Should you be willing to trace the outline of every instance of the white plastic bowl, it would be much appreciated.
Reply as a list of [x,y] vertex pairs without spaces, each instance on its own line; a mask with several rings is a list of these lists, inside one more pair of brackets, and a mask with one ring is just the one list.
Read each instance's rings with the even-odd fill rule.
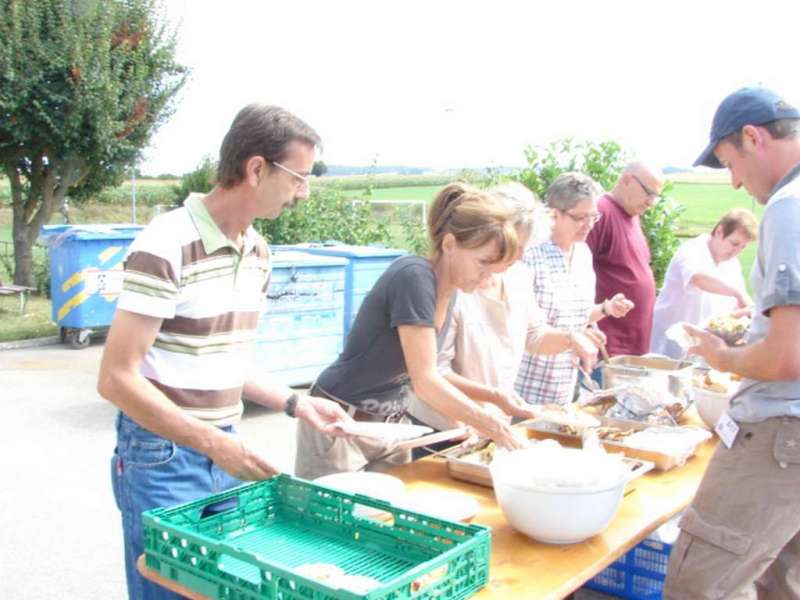
[[[490,466],[495,494],[506,519],[517,530],[539,541],[554,544],[569,544],[579,542],[605,531],[619,510],[628,476],[627,470],[621,464],[619,476],[602,484],[579,487],[556,487],[549,485],[538,486],[526,477],[535,469],[535,455],[527,449],[507,454],[498,454]],[[584,452],[580,450],[564,448],[563,451]],[[605,456],[611,461],[616,457]],[[596,459],[603,460],[602,455]]]
[[701,387],[695,386],[693,389],[693,398],[698,414],[703,422],[709,429],[713,431],[716,424],[723,412],[729,407],[731,394],[711,391]]

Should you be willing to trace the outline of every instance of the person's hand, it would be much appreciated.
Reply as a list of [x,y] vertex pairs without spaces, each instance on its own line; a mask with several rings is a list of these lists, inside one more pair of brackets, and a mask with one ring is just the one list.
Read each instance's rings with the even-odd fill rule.
[[520,417],[524,419],[534,418],[536,416],[531,407],[515,390],[508,390],[496,388],[495,392],[496,398],[496,406],[502,410],[505,414],[516,417]]
[[493,440],[498,447],[510,450],[515,450],[524,448],[528,445],[527,440],[517,435],[511,427],[506,421],[491,414],[485,412],[481,425],[476,427],[480,434]]
[[752,303],[745,307],[735,310],[730,313],[730,316],[735,319],[739,319],[743,317],[751,318],[753,309]]
[[571,347],[577,358],[583,367],[587,372],[591,372],[594,368],[597,362],[598,349],[598,345],[592,342],[586,334],[578,332],[571,332]]
[[723,339],[712,333],[689,324],[684,324],[683,326],[688,335],[692,336],[695,345],[689,347],[686,351],[690,354],[701,356],[710,367],[719,370],[723,370],[721,367],[721,357],[724,352],[728,350],[728,346]]
[[748,308],[752,306],[753,302],[750,296],[745,292],[738,292],[735,297],[737,304],[737,309],[743,309]]
[[335,424],[343,421],[352,421],[352,419],[337,402],[312,396],[304,395],[300,395],[295,412],[295,416],[307,422],[315,429],[321,433],[342,437],[348,436],[341,429],[335,426]]
[[276,474],[280,471],[266,459],[250,448],[239,435],[226,433],[220,431],[219,436],[208,455],[215,464],[232,476],[241,480],[261,480],[269,478]]
[[627,299],[623,293],[617,293],[612,298],[604,300],[605,312],[610,316],[616,318],[623,318],[635,305],[631,300]]
[[583,333],[596,347],[604,346],[607,342],[607,335],[594,323],[588,323],[584,329]]

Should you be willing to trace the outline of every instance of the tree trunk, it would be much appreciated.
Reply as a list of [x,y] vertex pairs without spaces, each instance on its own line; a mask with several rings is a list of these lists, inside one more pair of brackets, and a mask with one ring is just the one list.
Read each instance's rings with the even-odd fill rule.
[[29,182],[27,189],[23,189],[20,170],[14,165],[7,165],[5,170],[10,182],[13,214],[12,232],[15,255],[15,267],[14,284],[36,287],[33,256],[33,248],[38,238],[41,226],[48,223],[55,210],[61,203],[68,189],[78,178],[80,169],[78,161],[62,160],[53,160],[48,166],[39,156],[30,163],[30,172],[25,174]]
[[23,226],[24,231],[19,232],[14,227],[14,262],[15,266],[14,277],[14,284],[35,287],[36,285],[33,270],[33,243],[29,242],[30,232],[30,226]]

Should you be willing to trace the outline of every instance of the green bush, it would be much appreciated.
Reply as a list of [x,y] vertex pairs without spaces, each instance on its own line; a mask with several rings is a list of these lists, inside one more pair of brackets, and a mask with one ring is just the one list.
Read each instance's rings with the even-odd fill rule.
[[572,137],[552,142],[546,146],[529,146],[524,150],[527,166],[518,172],[514,178],[521,182],[543,199],[548,188],[553,181],[564,172],[577,171],[587,174],[599,183],[604,190],[610,190],[623,170],[627,159],[620,145],[613,141],[596,143],[588,141],[575,141]]
[[651,267],[654,274],[657,290],[662,287],[664,277],[671,259],[681,242],[678,236],[679,224],[679,218],[685,210],[685,206],[679,204],[671,197],[672,183],[667,182],[662,193],[662,200],[645,212],[641,218],[641,222],[651,253]]
[[192,192],[207,193],[214,187],[216,179],[217,163],[209,157],[205,157],[197,167],[192,171],[182,176],[180,184],[171,188],[173,196],[171,204],[177,206],[181,205],[187,196]]
[[355,200],[345,197],[340,188],[334,186],[313,189],[309,198],[293,209],[286,211],[276,220],[256,220],[255,228],[272,244],[292,244],[306,242],[314,242],[339,241],[347,244],[362,245],[375,244],[390,245],[391,237],[387,224],[381,220],[373,218],[371,205],[367,196]]
[[[570,138],[552,142],[547,146],[529,147],[524,150],[528,164],[515,177],[543,199],[550,184],[562,173],[570,171],[580,171],[590,176],[601,185],[604,190],[611,190],[622,172],[628,157],[619,144],[613,141],[598,142],[576,141]],[[673,255],[680,243],[677,236],[678,220],[684,209],[669,196],[673,185],[668,181],[662,193],[662,200],[646,212],[641,219],[641,224],[651,251],[651,264],[657,288],[661,287],[666,270]]]

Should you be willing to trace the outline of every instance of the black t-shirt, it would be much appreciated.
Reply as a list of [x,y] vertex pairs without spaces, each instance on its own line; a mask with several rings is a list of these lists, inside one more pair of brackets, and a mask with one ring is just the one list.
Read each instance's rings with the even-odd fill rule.
[[[397,328],[403,324],[435,328],[436,290],[436,276],[429,261],[416,256],[406,256],[395,260],[377,281],[362,303],[347,339],[344,349],[336,361],[321,373],[315,384],[315,390],[375,414],[394,414],[405,411],[409,386],[407,369]],[[451,300],[443,327],[437,334],[437,345],[441,346],[448,327],[452,305]]]

